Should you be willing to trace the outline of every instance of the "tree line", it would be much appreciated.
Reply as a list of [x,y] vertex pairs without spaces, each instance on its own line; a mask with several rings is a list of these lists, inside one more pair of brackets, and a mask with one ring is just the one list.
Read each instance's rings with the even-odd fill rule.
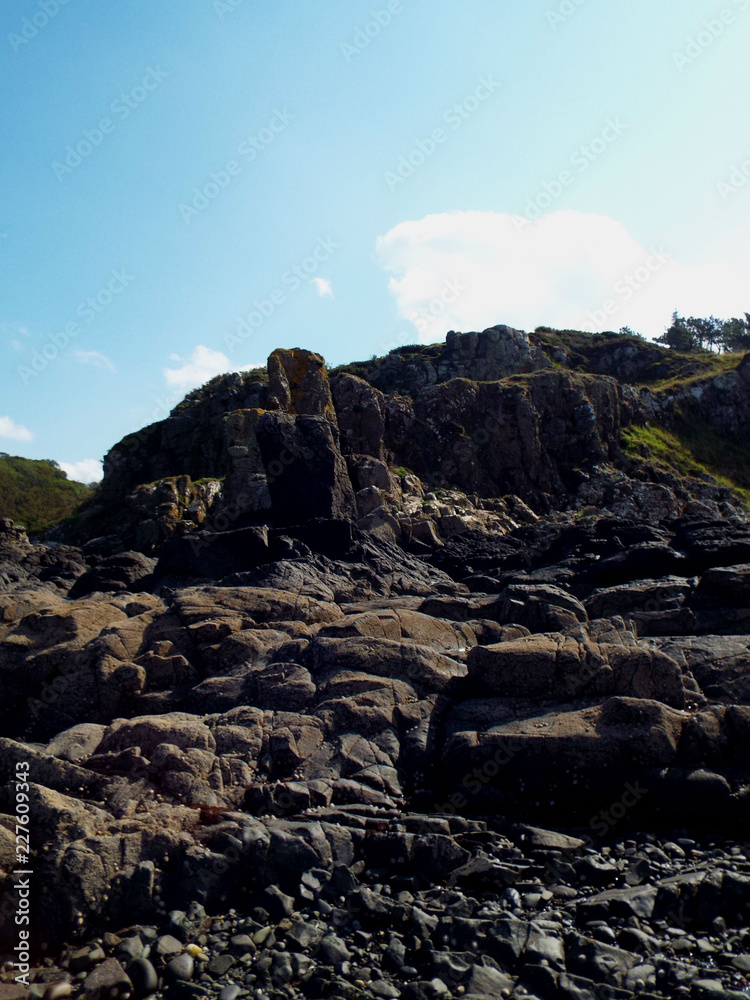
[[735,318],[724,320],[712,316],[708,318],[682,317],[676,310],[672,317],[672,323],[662,336],[654,341],[680,351],[708,350],[718,352],[737,352],[750,350],[750,313],[745,313],[745,319]]

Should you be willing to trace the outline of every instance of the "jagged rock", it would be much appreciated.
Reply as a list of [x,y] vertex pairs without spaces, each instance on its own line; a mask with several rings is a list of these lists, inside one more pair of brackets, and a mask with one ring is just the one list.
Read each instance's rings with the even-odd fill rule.
[[128,551],[107,557],[80,577],[72,587],[68,596],[75,599],[97,591],[105,592],[110,591],[137,591],[152,574],[156,565],[156,560],[148,558],[140,552]]
[[256,432],[265,468],[275,517],[282,523],[293,524],[315,517],[331,518],[356,517],[356,504],[347,469],[339,448],[339,428],[325,417],[294,415],[270,411],[259,420]]
[[383,393],[356,376],[345,374],[331,379],[331,388],[336,409],[338,423],[341,433],[341,446],[345,454],[350,455],[356,454],[370,456],[374,459],[379,460],[385,457],[384,445],[385,423],[385,399]]
[[154,569],[157,578],[173,575],[180,575],[217,580],[256,567],[273,559],[267,527],[251,527],[223,532],[196,531],[184,537],[171,539],[162,547],[158,563]]
[[49,600],[57,589],[66,592],[73,581],[85,571],[86,567],[81,550],[69,545],[33,545],[29,540],[24,528],[15,524],[11,518],[0,517],[0,587],[5,592],[23,591],[29,588],[42,586],[50,590]]
[[154,555],[171,536],[183,532],[189,532],[202,523],[219,498],[220,483],[216,480],[202,483],[194,483],[189,476],[182,475],[164,478],[148,484],[139,486],[125,498],[125,509],[121,518],[122,525],[123,547],[128,545],[140,552]]
[[277,349],[268,357],[269,395],[269,407],[293,414],[321,416],[335,423],[335,414],[330,386],[323,357],[311,351],[298,349]]

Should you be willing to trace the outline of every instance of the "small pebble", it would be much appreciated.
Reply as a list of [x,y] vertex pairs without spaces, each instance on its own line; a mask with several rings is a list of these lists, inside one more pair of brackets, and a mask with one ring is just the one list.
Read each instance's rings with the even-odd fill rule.
[[43,996],[43,1000],[62,1000],[72,994],[72,987],[70,982],[64,981],[58,981],[47,986]]
[[171,959],[165,969],[165,975],[172,980],[191,980],[194,972],[194,961],[192,956],[186,952]]
[[231,984],[224,987],[219,994],[218,1000],[236,1000],[241,991],[241,987],[236,984]]
[[146,998],[155,992],[158,986],[158,977],[153,965],[148,959],[142,958],[138,958],[131,963],[128,967],[128,975],[133,985],[134,995],[137,998]]

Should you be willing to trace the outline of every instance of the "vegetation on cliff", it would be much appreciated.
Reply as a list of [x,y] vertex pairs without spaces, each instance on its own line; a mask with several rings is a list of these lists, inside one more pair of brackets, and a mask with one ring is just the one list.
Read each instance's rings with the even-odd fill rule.
[[31,534],[43,532],[76,511],[94,492],[92,487],[68,479],[66,474],[54,461],[36,460],[0,453],[0,516],[7,517],[23,524]]

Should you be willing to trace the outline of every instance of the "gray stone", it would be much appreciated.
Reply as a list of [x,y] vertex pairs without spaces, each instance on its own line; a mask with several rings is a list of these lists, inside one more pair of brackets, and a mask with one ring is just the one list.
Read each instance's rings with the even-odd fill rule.
[[212,975],[219,977],[225,975],[235,964],[236,958],[226,952],[215,956],[208,962],[208,972]]
[[169,960],[165,968],[165,974],[168,979],[173,980],[191,980],[194,973],[194,959],[189,953],[182,953]]
[[237,1000],[237,998],[242,991],[240,986],[235,983],[223,987],[218,996],[218,1000]]
[[183,946],[182,942],[172,935],[166,934],[158,938],[155,947],[156,954],[161,958],[167,960],[173,956],[180,954],[183,950]]
[[108,958],[86,975],[83,983],[82,990],[87,1000],[115,1000],[119,997],[124,997],[131,994],[133,990],[133,984],[118,961],[113,958]]
[[153,965],[148,959],[138,957],[128,967],[128,974],[132,982],[134,994],[137,1000],[148,997],[155,992],[158,986],[158,977]]
[[320,962],[327,965],[338,966],[343,962],[351,959],[351,954],[345,942],[338,935],[329,933],[322,938],[317,950],[317,957]]

